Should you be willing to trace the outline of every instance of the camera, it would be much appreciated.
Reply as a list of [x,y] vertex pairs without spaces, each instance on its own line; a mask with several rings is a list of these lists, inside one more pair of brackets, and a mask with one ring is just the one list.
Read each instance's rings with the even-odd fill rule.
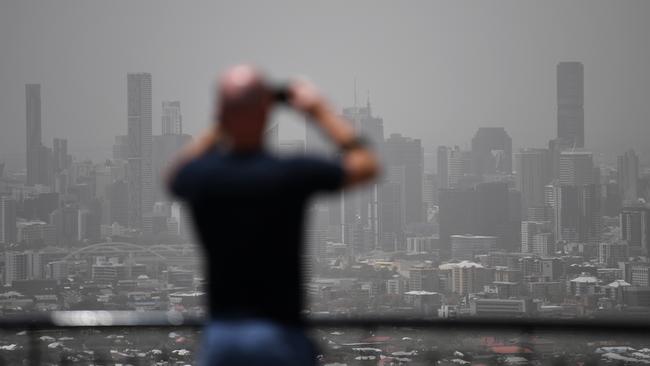
[[284,104],[288,103],[289,100],[291,95],[291,91],[288,84],[278,84],[274,86],[272,86],[272,91],[274,100],[279,103]]

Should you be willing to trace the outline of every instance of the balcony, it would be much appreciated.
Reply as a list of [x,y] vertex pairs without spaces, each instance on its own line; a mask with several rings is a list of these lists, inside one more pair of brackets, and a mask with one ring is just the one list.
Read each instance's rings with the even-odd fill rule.
[[[355,319],[311,318],[307,323],[313,338],[319,345],[322,353],[320,360],[322,365],[439,365],[452,366],[475,365],[569,365],[650,364],[650,323],[646,320],[562,320],[478,318],[447,319]],[[173,312],[137,312],[68,311],[30,316],[7,317],[0,320],[0,365],[192,365],[199,350],[202,319],[189,317]]]

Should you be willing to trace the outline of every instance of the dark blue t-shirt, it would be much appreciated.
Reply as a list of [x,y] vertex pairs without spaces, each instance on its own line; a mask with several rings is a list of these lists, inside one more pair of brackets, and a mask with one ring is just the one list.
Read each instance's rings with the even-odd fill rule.
[[194,219],[196,233],[205,250],[209,287],[209,303],[211,315],[217,317],[234,315],[267,318],[287,322],[298,322],[300,312],[303,308],[300,271],[305,207],[307,201],[314,193],[335,190],[342,186],[344,175],[341,163],[320,158],[299,156],[288,158],[278,157],[262,151],[247,153],[232,153],[215,149],[182,167],[171,184],[172,193],[187,203]]

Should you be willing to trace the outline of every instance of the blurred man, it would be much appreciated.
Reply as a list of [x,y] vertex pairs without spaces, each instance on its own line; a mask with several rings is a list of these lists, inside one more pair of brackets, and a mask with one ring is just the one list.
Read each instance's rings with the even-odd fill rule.
[[[172,193],[187,203],[193,215],[197,235],[205,249],[209,284],[209,305],[210,323],[205,327],[201,363],[205,365],[309,365],[315,363],[315,350],[301,328],[301,312],[304,308],[301,286],[300,264],[305,208],[308,201],[316,192],[330,192],[364,183],[378,175],[377,157],[356,134],[351,125],[339,117],[311,83],[297,80],[282,89],[272,88],[260,72],[251,66],[241,65],[226,71],[219,81],[219,93],[216,101],[214,125],[186,149],[170,173],[169,187]],[[264,130],[272,107],[278,103],[284,103],[307,116],[340,150],[340,160],[300,156],[281,158],[266,152],[263,140]]]

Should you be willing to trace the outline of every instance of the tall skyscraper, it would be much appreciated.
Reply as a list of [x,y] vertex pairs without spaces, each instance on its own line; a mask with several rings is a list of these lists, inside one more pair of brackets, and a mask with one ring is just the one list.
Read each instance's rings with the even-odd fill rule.
[[0,196],[0,243],[8,244],[16,242],[16,203],[11,196]]
[[639,162],[638,157],[633,149],[630,149],[617,159],[617,168],[619,192],[621,199],[625,202],[631,202],[638,199]]
[[420,140],[407,137],[397,134],[392,134],[385,142],[385,148],[386,164],[389,170],[401,169],[404,174],[393,174],[394,181],[391,183],[396,183],[401,185],[403,194],[404,209],[404,223],[408,224],[413,223],[423,222],[423,204],[422,193],[423,171],[423,152]]
[[351,121],[356,130],[371,140],[377,149],[380,149],[384,140],[384,131],[383,120],[382,118],[373,116],[370,102],[368,101],[365,107],[348,107],[343,109],[343,116],[350,121]]
[[553,213],[554,221],[553,226],[557,240],[562,240],[570,242],[585,243],[598,243],[600,240],[600,196],[596,184],[572,185],[553,185],[551,193],[547,198],[549,204],[553,209]]
[[124,226],[128,225],[129,194],[127,184],[122,180],[117,180],[106,186],[106,192],[108,211],[107,215],[109,225],[116,223]]
[[589,152],[581,152],[565,151],[560,153],[559,162],[559,184],[564,185],[579,185],[594,184],[598,183],[595,178],[594,173],[593,155]]
[[429,222],[429,216],[433,211],[434,207],[437,202],[437,180],[434,174],[429,173],[425,173],[423,179],[423,197],[424,211],[426,216],[424,218]]
[[144,215],[151,211],[153,204],[152,144],[152,79],[150,73],[128,73],[127,78],[128,139],[129,143],[128,168],[129,205],[129,225],[136,228],[141,228]]
[[[515,218],[520,218],[522,215],[511,215],[511,194],[506,183],[502,182],[490,182],[478,184],[475,188],[477,204],[476,203],[477,217],[477,231],[471,234],[497,237],[496,248],[509,252],[518,251],[520,248],[519,242],[520,236],[520,219],[515,222]],[[520,204],[517,200],[515,210],[519,211]]]
[[494,173],[508,174],[512,174],[512,139],[503,127],[480,127],[472,140],[472,164],[474,174],[479,176],[487,174],[496,174]]
[[438,146],[436,158],[437,160],[436,168],[437,168],[438,185],[440,189],[444,189],[449,188],[448,178],[449,172],[448,161],[449,151],[449,147],[445,146]]
[[41,175],[42,173],[41,161],[43,145],[42,145],[41,106],[41,84],[28,84],[25,86],[26,98],[26,168],[27,172],[26,181],[28,185],[40,184],[43,180]]
[[405,212],[404,193],[405,170],[403,166],[388,167],[388,171],[385,174],[387,181],[383,183],[380,189],[381,194],[380,199],[380,209],[379,213],[381,246],[383,250],[388,252],[397,250],[400,244],[404,242],[405,226]]
[[458,146],[453,147],[439,146],[437,152],[437,166],[440,189],[453,188],[457,186],[465,174],[468,173],[469,169],[465,152],[461,151]]
[[455,188],[453,189],[441,189],[439,192],[439,232],[440,254],[442,258],[449,258],[451,255],[451,235],[478,234],[478,216],[476,191],[472,189],[465,189]]
[[68,168],[70,162],[70,158],[68,152],[67,140],[59,138],[54,138],[53,143],[53,154],[52,161],[53,169],[54,173],[58,173],[63,170]]
[[[380,239],[380,207],[381,187],[375,183],[364,189],[354,192],[346,192],[342,195],[343,231],[345,238],[346,244],[352,244],[357,252],[378,248]],[[344,108],[342,112],[344,118],[350,121],[356,130],[361,134],[368,137],[381,157],[385,146],[384,137],[383,118],[373,116],[370,103],[368,100],[365,107],[356,106]],[[307,146],[308,152],[314,143],[318,144],[318,139],[307,134]]]
[[544,187],[552,180],[551,171],[552,167],[551,164],[549,151],[545,149],[524,149],[515,155],[517,167],[516,170],[516,187],[521,193],[522,212],[526,213],[529,207],[542,207],[544,204]]
[[548,187],[546,198],[547,204],[553,208],[554,224],[556,239],[572,242],[589,243],[597,243],[600,239],[600,188],[593,162],[593,157],[590,152],[564,151],[559,154],[559,180],[553,185]]
[[162,101],[161,134],[164,135],[178,135],[182,134],[182,117],[180,109],[180,101]]
[[55,227],[56,233],[56,240],[59,245],[68,247],[77,242],[79,231],[79,208],[77,204],[71,203],[65,203],[59,208],[53,211],[50,215],[49,222]]
[[583,64],[580,62],[560,62],[557,66],[557,136],[568,145],[578,148],[584,147],[584,112],[583,108],[584,92],[584,85]]
[[631,250],[631,254],[638,255],[648,255],[650,252],[650,207],[634,206],[632,207],[624,207],[621,211],[619,216],[620,224],[620,239],[627,242]]
[[52,186],[53,178],[53,152],[52,148],[41,145],[39,161],[40,173],[40,184],[48,186]]

